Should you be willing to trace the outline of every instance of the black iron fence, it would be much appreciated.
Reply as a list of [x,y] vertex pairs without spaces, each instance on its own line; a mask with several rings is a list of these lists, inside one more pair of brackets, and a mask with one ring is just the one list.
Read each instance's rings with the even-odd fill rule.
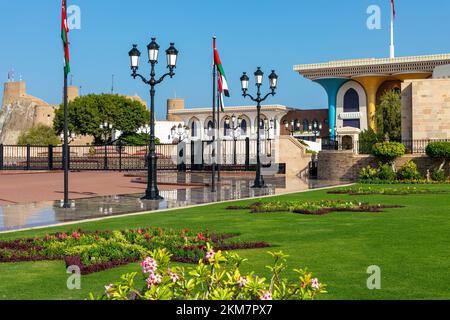
[[[256,140],[247,139],[243,140],[223,140],[217,145],[209,141],[195,141],[177,144],[157,144],[156,149],[158,157],[158,170],[208,170],[212,165],[214,158],[212,157],[213,151],[216,157],[215,162],[221,165],[224,170],[252,170],[256,161]],[[148,146],[104,145],[90,145],[80,146],[70,145],[69,150],[69,170],[106,170],[129,171],[146,170],[147,164]],[[63,170],[63,146],[34,146],[0,145],[0,170]],[[268,157],[272,156],[274,152],[274,144],[271,140],[261,141],[262,153]]]
[[[339,141],[332,138],[322,138],[322,150],[356,150],[360,154],[371,154],[373,147],[377,142],[371,141],[370,142],[364,141],[350,141],[343,139]],[[401,142],[405,147],[406,154],[426,154],[426,149],[428,145],[433,142],[450,142],[450,139],[423,139],[421,140],[402,140]]]

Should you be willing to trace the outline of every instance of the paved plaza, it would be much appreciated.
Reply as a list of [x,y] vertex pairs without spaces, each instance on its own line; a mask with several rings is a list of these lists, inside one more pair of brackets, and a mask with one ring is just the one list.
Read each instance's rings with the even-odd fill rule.
[[[0,205],[22,204],[26,203],[44,201],[55,201],[63,198],[63,172],[6,172],[0,172]],[[71,172],[69,182],[69,199],[77,199],[101,196],[140,193],[145,191],[145,184],[133,183],[131,178],[120,172],[109,172],[86,171],[82,172]],[[169,185],[161,184],[160,190],[173,190],[179,188],[186,188],[186,186],[171,186],[167,176],[161,175],[161,179],[166,181]]]
[[296,178],[287,179],[283,176],[266,178],[267,188],[261,189],[253,189],[253,176],[246,174],[225,174],[219,184],[215,193],[211,192],[209,174],[167,173],[160,175],[160,191],[165,200],[159,201],[151,201],[141,200],[146,184],[139,181],[139,174],[102,172],[79,172],[71,174],[70,196],[71,209],[62,209],[62,178],[60,173],[4,174],[0,175],[0,191],[3,198],[0,203],[0,232],[4,231],[46,226],[77,221],[107,218],[113,216],[179,208],[211,203],[296,192],[325,187],[338,185],[343,182],[329,181],[304,180]]

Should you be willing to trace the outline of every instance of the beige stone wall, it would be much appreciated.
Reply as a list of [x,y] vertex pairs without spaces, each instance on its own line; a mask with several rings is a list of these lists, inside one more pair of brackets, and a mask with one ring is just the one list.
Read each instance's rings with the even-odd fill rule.
[[402,85],[402,133],[404,139],[420,140],[425,139],[450,139],[450,79],[427,79],[423,80],[413,80],[405,81]]
[[306,153],[306,146],[302,145],[299,141],[291,136],[280,136],[280,138],[277,143],[278,143],[278,151],[279,149],[278,158],[276,163],[286,163],[286,176],[303,176],[307,174],[311,160],[311,155]]
[[5,106],[14,102],[19,98],[24,98],[26,95],[26,83],[24,82],[8,82],[4,84],[4,90],[3,97],[2,106]]
[[71,102],[77,98],[78,96],[79,98],[79,88],[76,86],[68,86],[68,91],[67,95],[68,97],[68,101]]
[[55,115],[55,108],[57,108],[57,106],[46,105],[42,106],[43,105],[38,105],[35,107],[35,111],[33,125],[34,126],[41,124],[52,127],[53,126],[53,122]]
[[168,99],[167,102],[167,121],[182,121],[181,117],[174,115],[173,116],[173,111],[179,110],[183,110],[185,107],[185,103],[184,99]]
[[[375,157],[368,155],[356,155],[351,152],[353,151],[321,151],[318,157],[319,161],[318,168],[318,178],[322,180],[339,180],[356,181],[358,178],[361,170],[369,165],[373,166],[377,166],[378,161]],[[404,157],[397,159],[395,164],[397,169],[404,165],[407,161],[412,160],[418,167],[419,172],[425,177],[427,173],[427,170],[440,167],[441,161],[429,158],[425,155],[405,155]],[[448,164],[445,168],[447,175],[450,175],[450,167]]]

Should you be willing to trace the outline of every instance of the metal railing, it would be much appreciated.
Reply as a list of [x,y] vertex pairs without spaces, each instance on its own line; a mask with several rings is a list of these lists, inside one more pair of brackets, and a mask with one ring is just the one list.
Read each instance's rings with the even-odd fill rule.
[[[340,142],[336,140],[329,138],[322,138],[322,150],[356,150],[360,154],[371,154],[373,147],[379,141],[360,141],[346,142],[344,141]],[[428,145],[433,142],[450,142],[450,139],[420,139],[416,140],[402,140],[401,142],[405,147],[405,154],[413,154],[422,155],[426,154],[426,149]]]
[[[87,145],[81,146],[69,145],[69,170],[106,170],[131,171],[146,170],[147,164],[148,146],[106,145]],[[36,146],[0,145],[0,170],[63,170],[63,146]],[[158,170],[206,170],[212,166],[212,151],[215,145],[208,141],[193,141],[188,143],[172,144],[157,144],[156,149],[158,157]],[[220,142],[216,160],[224,170],[252,170],[256,161],[256,140],[247,139],[243,140],[224,140]],[[273,152],[274,143],[270,140],[262,140],[261,145],[262,153],[270,156]]]

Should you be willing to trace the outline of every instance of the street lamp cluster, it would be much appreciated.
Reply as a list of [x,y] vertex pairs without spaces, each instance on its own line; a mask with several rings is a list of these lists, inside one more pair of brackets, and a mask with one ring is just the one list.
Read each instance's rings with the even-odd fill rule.
[[[148,178],[146,194],[143,199],[152,200],[159,200],[163,198],[159,195],[157,183],[157,158],[155,140],[155,116],[154,108],[155,86],[160,83],[168,76],[173,77],[178,55],[178,51],[172,42],[166,51],[167,67],[170,70],[157,80],[155,77],[155,65],[157,65],[160,46],[156,43],[156,39],[152,38],[151,42],[147,45],[148,59],[151,66],[150,79],[148,80],[143,76],[137,73],[141,54],[136,45],[134,45],[129,53],[132,75],[134,79],[139,78],[146,84],[150,86],[150,95],[151,99],[150,108],[151,117],[150,126],[150,136],[148,160]],[[241,85],[244,98],[248,97],[253,101],[257,103],[257,123],[260,124],[257,129],[257,167],[254,188],[263,188],[265,185],[261,172],[260,149],[261,151],[260,131],[263,124],[270,130],[274,128],[274,120],[270,120],[266,119],[265,122],[261,122],[261,103],[266,100],[270,95],[274,96],[276,92],[278,77],[274,70],[269,76],[270,92],[263,96],[261,90],[264,74],[259,66],[254,74],[257,89],[256,98],[248,93],[249,85],[249,78],[245,72],[241,78]],[[180,124],[179,126],[174,126],[171,130],[172,137],[176,138],[180,142],[188,138],[190,132],[189,128]],[[242,118],[234,115],[230,118],[226,118],[226,122],[233,134],[235,140],[240,132],[236,131],[241,128]]]
[[155,136],[155,86],[159,84],[168,76],[171,78],[175,75],[174,70],[176,66],[178,54],[178,50],[175,48],[174,43],[170,43],[169,47],[166,51],[167,68],[169,71],[161,76],[161,78],[156,79],[155,65],[158,63],[158,58],[160,46],[156,43],[156,38],[152,38],[150,43],[147,45],[148,57],[148,61],[151,66],[150,75],[150,79],[148,80],[143,76],[137,73],[139,66],[139,62],[141,54],[136,45],[134,45],[129,54],[133,79],[140,78],[145,84],[150,86],[150,96],[151,100],[150,107],[151,118],[150,125],[150,135],[148,159],[148,173],[146,194],[143,199],[150,200],[161,200],[162,198],[159,194],[157,183],[157,158]]
[[[300,131],[300,124],[298,121],[292,120],[290,122],[286,120],[285,122],[284,120],[285,129],[292,135],[296,134],[295,133]],[[313,134],[316,140],[317,140],[317,138],[320,134],[323,128],[323,127],[322,123],[320,123],[314,122],[313,124],[309,124],[307,133],[309,134]]]
[[263,96],[262,97],[261,89],[264,74],[259,66],[254,74],[257,89],[256,98],[249,94],[248,95],[249,83],[249,78],[245,72],[240,79],[241,81],[241,86],[244,98],[249,97],[253,101],[257,103],[257,121],[258,125],[257,130],[257,160],[256,175],[255,182],[253,188],[261,188],[265,187],[265,183],[261,171],[261,164],[260,155],[261,147],[260,143],[261,115],[261,102],[265,101],[270,95],[274,96],[276,92],[278,77],[273,69],[272,72],[269,76],[270,92]]
[[181,122],[178,126],[174,125],[171,129],[171,133],[172,139],[177,140],[178,143],[180,143],[189,138],[190,134],[190,130],[188,126],[182,125]]
[[[69,131],[68,137],[70,141],[68,141],[69,144],[73,142],[74,140],[75,142],[76,137],[76,133],[72,132],[71,134]],[[60,136],[61,143],[64,143],[64,133],[61,133]]]

